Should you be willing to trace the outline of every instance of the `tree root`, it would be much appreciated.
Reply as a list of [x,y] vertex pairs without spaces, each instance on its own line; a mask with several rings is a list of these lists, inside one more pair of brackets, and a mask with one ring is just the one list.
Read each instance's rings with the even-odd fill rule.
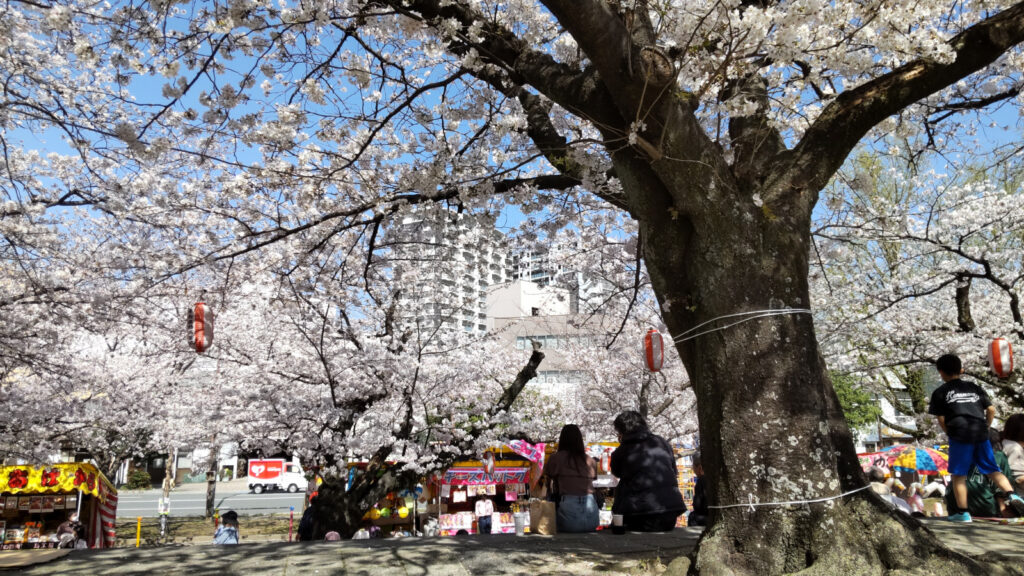
[[806,576],[1024,576],[1018,566],[996,554],[973,557],[951,550],[917,520],[890,509],[874,495],[870,494],[814,511],[807,509],[778,510],[770,528],[739,525],[739,531],[724,521],[710,527],[691,556],[689,570],[690,576],[762,576],[789,574]]

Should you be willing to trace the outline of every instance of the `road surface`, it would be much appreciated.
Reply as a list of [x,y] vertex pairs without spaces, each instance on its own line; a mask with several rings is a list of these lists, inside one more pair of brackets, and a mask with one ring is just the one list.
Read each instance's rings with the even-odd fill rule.
[[[215,501],[215,505],[222,513],[230,509],[241,515],[247,515],[277,513],[287,513],[293,505],[297,514],[302,512],[304,493],[268,492],[257,495],[245,490],[225,490],[218,486]],[[158,489],[144,491],[123,491],[119,494],[117,516],[122,518],[149,517],[157,517],[157,505],[162,492]],[[184,490],[180,488],[170,494],[170,516],[201,516],[205,514],[206,492],[198,490]]]

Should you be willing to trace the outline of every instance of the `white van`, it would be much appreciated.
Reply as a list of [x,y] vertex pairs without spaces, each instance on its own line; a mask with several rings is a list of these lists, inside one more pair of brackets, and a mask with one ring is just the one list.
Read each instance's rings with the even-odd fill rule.
[[292,493],[297,492],[307,484],[304,472],[300,465],[280,459],[251,459],[248,465],[248,487],[250,491],[259,494],[267,490],[285,490]]

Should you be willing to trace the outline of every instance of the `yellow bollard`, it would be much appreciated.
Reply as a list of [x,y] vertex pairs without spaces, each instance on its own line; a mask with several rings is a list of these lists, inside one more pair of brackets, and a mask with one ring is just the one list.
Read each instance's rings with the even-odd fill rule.
[[136,544],[136,548],[140,547],[142,517],[137,517],[137,523]]

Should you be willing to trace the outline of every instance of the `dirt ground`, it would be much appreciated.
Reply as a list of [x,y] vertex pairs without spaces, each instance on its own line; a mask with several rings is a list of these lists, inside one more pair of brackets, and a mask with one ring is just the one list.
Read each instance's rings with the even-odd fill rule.
[[[142,518],[139,546],[207,544],[211,542],[215,530],[213,521],[200,517],[172,517],[168,521],[168,533],[166,538],[161,540],[159,536],[159,524],[157,518]],[[241,542],[260,542],[287,541],[289,532],[289,515],[285,514],[239,516],[239,528]],[[119,518],[117,522],[117,547],[136,547],[137,520]],[[299,515],[295,516],[293,530],[298,529]]]

